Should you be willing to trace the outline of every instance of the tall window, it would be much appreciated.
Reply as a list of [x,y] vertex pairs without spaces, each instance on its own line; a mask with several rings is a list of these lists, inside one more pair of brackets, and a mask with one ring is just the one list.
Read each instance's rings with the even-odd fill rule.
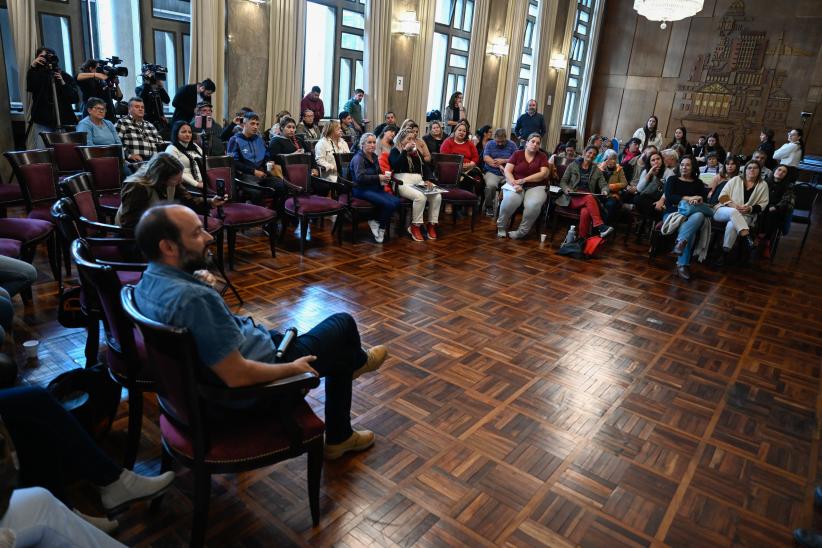
[[576,126],[579,113],[580,99],[586,74],[586,64],[589,57],[590,41],[594,16],[595,0],[578,0],[576,16],[570,51],[568,76],[562,122],[562,126]]
[[[190,55],[190,32],[191,4],[190,0],[140,0],[142,41],[141,45],[144,61],[161,65],[168,69],[165,86],[172,98],[178,88],[188,83],[188,78]],[[114,0],[115,5],[120,5],[120,0]],[[141,64],[136,64],[136,69],[140,70]],[[171,110],[166,105],[166,111]]]
[[305,54],[306,60],[303,79],[303,86],[306,93],[314,86],[320,86],[326,107],[326,115],[335,118],[345,103],[353,94],[354,89],[363,87],[364,75],[363,59],[364,43],[364,12],[365,0],[315,0],[307,2],[305,42]]
[[435,15],[431,71],[428,94],[427,110],[437,109],[443,112],[450,95],[456,91],[464,92],[466,79],[471,30],[473,22],[474,0],[437,0]]
[[11,110],[22,110],[22,104],[20,95],[19,78],[17,67],[16,52],[11,31],[9,16],[7,7],[4,4],[0,9],[0,35],[2,38],[2,45],[6,70],[8,91]]
[[90,58],[103,59],[116,56],[124,61],[120,66],[127,68],[129,72],[128,76],[118,78],[125,101],[135,94],[135,87],[141,85],[140,70],[143,58],[140,36],[140,11],[139,0],[82,0],[85,27],[84,31]]
[[521,64],[519,77],[517,85],[516,100],[512,122],[515,122],[519,115],[523,113],[528,102],[533,95],[531,90],[532,76],[532,71],[534,60],[534,47],[538,39],[537,20],[539,9],[539,0],[530,0],[528,10],[524,35]]

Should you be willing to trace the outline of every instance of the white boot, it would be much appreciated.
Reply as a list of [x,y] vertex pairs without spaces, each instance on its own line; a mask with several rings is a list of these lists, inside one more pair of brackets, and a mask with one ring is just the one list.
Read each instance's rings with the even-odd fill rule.
[[170,471],[155,477],[143,476],[134,473],[126,468],[115,482],[100,488],[102,505],[110,515],[123,510],[132,503],[143,500],[155,498],[167,490],[175,478],[174,472]]

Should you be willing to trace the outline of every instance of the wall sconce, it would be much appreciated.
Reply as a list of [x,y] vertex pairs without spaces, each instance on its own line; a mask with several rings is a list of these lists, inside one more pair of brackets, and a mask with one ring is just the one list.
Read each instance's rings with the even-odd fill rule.
[[415,37],[420,35],[421,24],[417,19],[417,15],[415,11],[405,11],[399,15],[398,20],[394,22],[392,32],[410,37]]
[[562,53],[552,54],[552,55],[549,61],[549,67],[556,70],[565,70],[567,66],[567,59]]
[[507,42],[504,37],[498,37],[488,46],[487,53],[496,57],[507,56],[509,52],[509,46]]

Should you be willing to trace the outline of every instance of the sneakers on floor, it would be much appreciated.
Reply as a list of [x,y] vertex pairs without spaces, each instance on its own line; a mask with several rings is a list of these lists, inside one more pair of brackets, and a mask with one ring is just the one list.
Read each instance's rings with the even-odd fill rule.
[[503,228],[498,228],[497,233],[497,237],[500,238],[506,238],[508,234],[506,230]]
[[[294,232],[294,236],[299,239],[300,237],[301,239],[301,226],[299,223],[298,225]],[[311,239],[311,235],[310,224],[306,229],[306,241],[310,241]]]
[[378,235],[375,238],[376,242],[378,243],[382,243],[384,242],[385,234],[386,233],[385,229],[380,228],[378,231]]
[[494,217],[495,211],[496,210],[492,207],[490,207],[485,209],[485,215],[489,217]]
[[525,234],[520,233],[520,231],[516,230],[518,231],[509,231],[507,234],[508,237],[515,240],[524,238]]
[[611,234],[614,230],[614,227],[607,225],[604,224],[597,227],[600,237],[604,238]]
[[123,470],[117,481],[100,488],[101,498],[103,506],[109,515],[116,514],[135,502],[154,498],[164,493],[171,485],[175,477],[174,472],[170,471],[160,475],[152,477],[139,475],[129,470]]
[[368,220],[368,224],[373,236],[374,236],[375,240],[378,240],[378,244],[379,242],[379,232],[380,231],[379,222],[375,220]]
[[343,442],[338,444],[326,444],[324,451],[325,458],[328,460],[334,460],[342,457],[345,453],[362,451],[373,446],[375,438],[373,432],[366,430],[355,430],[349,438]]
[[427,234],[428,239],[432,240],[436,240],[437,238],[436,225],[433,223],[428,223],[427,226]]
[[407,229],[409,233],[414,241],[420,242],[425,241],[421,231],[421,226],[412,224]]
[[355,379],[362,375],[379,369],[389,355],[387,347],[383,345],[379,345],[374,347],[373,347],[367,351],[367,362],[361,367],[354,371],[352,378]]

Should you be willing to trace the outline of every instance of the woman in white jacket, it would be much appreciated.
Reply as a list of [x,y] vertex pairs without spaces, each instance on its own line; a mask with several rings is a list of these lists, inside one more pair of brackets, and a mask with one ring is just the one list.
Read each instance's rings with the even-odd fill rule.
[[343,133],[339,121],[333,120],[326,125],[323,133],[323,137],[316,143],[314,152],[317,165],[322,169],[321,176],[330,180],[336,181],[338,176],[334,154],[337,153],[346,153],[350,152],[348,145],[342,138]]
[[645,126],[637,129],[633,134],[633,138],[639,139],[641,143],[640,150],[643,151],[650,145],[657,147],[657,150],[662,150],[664,145],[662,132],[658,131],[658,119],[654,114],[648,118]]
[[723,250],[726,254],[731,250],[738,236],[742,237],[750,250],[755,245],[750,233],[750,228],[759,213],[769,204],[769,191],[767,183],[761,178],[761,168],[757,162],[751,160],[745,164],[743,176],[737,176],[729,180],[720,194],[713,219],[719,222],[727,222],[723,243]]
[[788,142],[775,151],[773,155],[773,159],[780,162],[780,165],[785,165],[788,169],[788,181],[791,183],[795,182],[799,165],[804,155],[804,149],[803,134],[801,129],[792,129],[788,134]]
[[183,182],[187,186],[195,188],[202,188],[203,184],[203,176],[201,169],[203,158],[202,150],[197,144],[193,142],[193,134],[191,125],[187,122],[183,121],[176,121],[172,128],[171,137],[171,142],[168,146],[165,152],[169,153],[181,162],[184,168],[182,176]]

